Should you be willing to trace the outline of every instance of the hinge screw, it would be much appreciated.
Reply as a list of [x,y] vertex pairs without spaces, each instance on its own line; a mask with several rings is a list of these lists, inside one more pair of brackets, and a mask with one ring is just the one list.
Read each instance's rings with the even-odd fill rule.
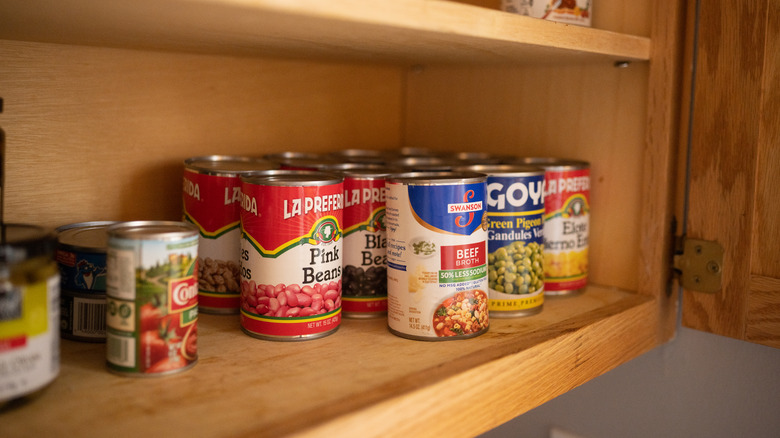
[[717,262],[713,261],[709,261],[706,267],[709,273],[716,274],[720,272],[720,266]]

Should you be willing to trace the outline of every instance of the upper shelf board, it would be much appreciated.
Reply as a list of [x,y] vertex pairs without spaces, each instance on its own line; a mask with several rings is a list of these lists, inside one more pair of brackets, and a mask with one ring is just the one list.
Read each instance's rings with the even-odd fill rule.
[[131,2],[116,0],[26,0],[0,2],[0,38],[23,41],[248,56],[267,56],[415,64],[444,63],[471,64],[506,64],[580,62],[591,60],[649,60],[651,41],[647,38],[541,20],[474,6],[439,0],[136,0]]

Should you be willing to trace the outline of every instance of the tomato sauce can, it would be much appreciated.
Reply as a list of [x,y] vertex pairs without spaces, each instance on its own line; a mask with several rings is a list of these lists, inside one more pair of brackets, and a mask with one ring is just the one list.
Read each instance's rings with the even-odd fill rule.
[[387,312],[387,263],[386,250],[387,242],[385,222],[386,179],[394,170],[380,165],[345,163],[327,169],[341,174],[344,178],[343,243],[344,252],[343,267],[342,311],[344,317],[362,319],[384,317]]
[[18,224],[2,224],[0,230],[0,409],[10,406],[17,400],[22,401],[38,395],[56,379],[60,372],[59,335],[59,307],[60,277],[54,258],[56,235],[53,231],[36,225]]
[[278,168],[278,164],[259,158],[216,155],[190,158],[184,161],[183,189],[183,219],[199,228],[198,265],[199,312],[211,314],[235,314],[239,313],[240,287],[239,254],[240,250],[240,175],[251,172]]
[[386,208],[388,281],[388,327],[390,332],[402,337],[418,340],[449,340],[470,338],[486,332],[489,326],[488,295],[486,181],[485,174],[470,172],[411,172],[388,176]]
[[78,341],[91,342],[105,342],[106,294],[108,227],[117,223],[112,221],[95,221],[63,225],[57,229],[58,243],[56,253],[56,258],[61,276],[60,325],[60,337]]
[[536,314],[542,310],[544,299],[544,270],[543,266],[544,232],[543,218],[544,214],[544,169],[527,165],[500,164],[496,165],[471,165],[463,169],[487,174],[488,260],[489,294],[489,309],[492,317],[515,317]]
[[138,377],[159,376],[177,373],[193,367],[197,361],[198,284],[197,279],[198,229],[187,222],[161,221],[134,221],[118,223],[108,228],[106,337],[107,345],[107,365],[109,370],[119,374]]
[[343,220],[343,179],[341,175],[323,172],[292,170],[272,170],[241,176],[242,197],[241,224],[242,229],[241,252],[241,304],[240,321],[242,329],[246,334],[261,339],[285,341],[315,339],[334,333],[340,325],[342,314],[341,281],[343,256],[342,224]]
[[560,296],[581,293],[588,283],[588,253],[590,206],[590,166],[588,162],[576,160],[530,157],[521,161],[543,168],[545,173],[544,257],[545,279],[545,294],[549,296]]

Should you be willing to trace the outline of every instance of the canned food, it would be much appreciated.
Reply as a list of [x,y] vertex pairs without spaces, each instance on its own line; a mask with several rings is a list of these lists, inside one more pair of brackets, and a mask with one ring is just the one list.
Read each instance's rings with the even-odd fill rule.
[[185,221],[193,223],[199,229],[198,260],[198,268],[199,312],[215,314],[237,314],[239,310],[240,288],[239,256],[240,252],[240,206],[241,196],[239,176],[250,172],[278,168],[278,164],[258,158],[226,156],[206,156],[189,158],[184,163],[183,198],[183,215]]
[[183,222],[159,221],[135,221],[119,223],[109,227],[106,332],[108,369],[113,372],[130,376],[158,376],[181,372],[194,366],[197,361],[197,334],[198,302],[197,279],[198,229],[191,224]]
[[106,292],[106,256],[108,239],[107,228],[116,223],[109,221],[94,221],[65,225],[57,228],[57,237],[58,241],[56,256],[61,276],[61,284],[62,290],[68,289],[73,290]]
[[443,158],[438,156],[410,156],[394,159],[389,164],[390,166],[402,169],[406,172],[442,172],[451,171],[456,165],[463,164],[456,160]]
[[584,26],[591,26],[592,0],[502,0],[501,7],[503,11],[511,12],[527,16],[559,22]]
[[267,154],[262,157],[267,160],[278,164],[280,169],[287,170],[318,170],[324,164],[331,164],[341,162],[332,156],[327,154],[323,154],[300,152],[282,152],[280,153]]
[[588,281],[588,252],[590,200],[590,165],[584,161],[549,158],[523,158],[522,161],[545,169],[544,261],[545,277],[545,295],[567,295],[582,292]]
[[253,337],[272,340],[302,340],[322,337],[337,331],[341,321],[343,190],[343,176],[322,172],[273,170],[242,176],[241,247],[241,326],[243,331]]
[[340,173],[344,176],[343,247],[344,247],[342,305],[343,316],[353,318],[372,318],[387,315],[387,259],[386,252],[387,242],[385,222],[386,180],[392,169],[379,166],[359,167],[346,166]]
[[503,165],[474,165],[463,168],[473,171],[487,174],[488,257],[489,305],[490,314],[494,317],[513,317],[534,314],[542,310],[544,299],[544,270],[543,266],[544,230],[543,226],[544,206],[544,170],[537,167],[507,164]]
[[85,342],[106,342],[106,292],[92,291],[88,292],[62,289],[60,299],[60,334],[62,338]]
[[384,164],[395,156],[386,151],[367,149],[346,149],[331,153],[330,156],[339,162],[361,163],[368,164]]
[[461,165],[473,165],[486,164],[484,165],[493,164],[501,164],[511,159],[511,157],[483,152],[464,151],[462,152],[455,153],[454,158],[459,161]]
[[391,332],[402,337],[420,340],[448,340],[474,337],[487,331],[489,325],[488,304],[486,175],[472,172],[413,172],[388,176],[386,208],[388,281],[388,327]]
[[56,235],[50,230],[33,225],[17,224],[2,224],[0,233],[0,408],[13,400],[33,396],[53,382],[60,372],[59,343],[59,304],[60,282],[59,273],[54,258]]

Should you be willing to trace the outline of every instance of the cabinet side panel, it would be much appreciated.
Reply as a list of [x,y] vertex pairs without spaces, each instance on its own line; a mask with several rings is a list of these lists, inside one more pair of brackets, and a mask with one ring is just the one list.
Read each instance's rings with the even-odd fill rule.
[[753,227],[759,124],[761,117],[761,95],[767,4],[766,0],[742,1],[737,8],[728,2],[702,4],[700,12],[698,55],[692,128],[688,220],[687,237],[720,242],[725,250],[722,275],[723,287],[718,293],[710,294],[685,291],[683,321],[686,326],[744,340],[751,264],[751,244],[754,232]]
[[380,67],[179,54],[11,42],[0,42],[0,86],[5,108],[0,120],[7,136],[5,220],[56,226],[84,220],[180,219],[182,160],[192,156],[216,154],[255,155],[288,150],[325,151],[343,148],[387,148],[399,145],[401,109],[401,68]]
[[590,65],[572,65],[549,67],[429,67],[413,70],[408,76],[408,116],[406,122],[406,143],[447,151],[473,150],[521,156],[547,156],[582,159],[591,162],[590,279],[592,283],[636,290],[642,181],[642,154],[644,145],[647,99],[648,64],[644,63],[631,64],[628,68],[616,68],[610,63]]

